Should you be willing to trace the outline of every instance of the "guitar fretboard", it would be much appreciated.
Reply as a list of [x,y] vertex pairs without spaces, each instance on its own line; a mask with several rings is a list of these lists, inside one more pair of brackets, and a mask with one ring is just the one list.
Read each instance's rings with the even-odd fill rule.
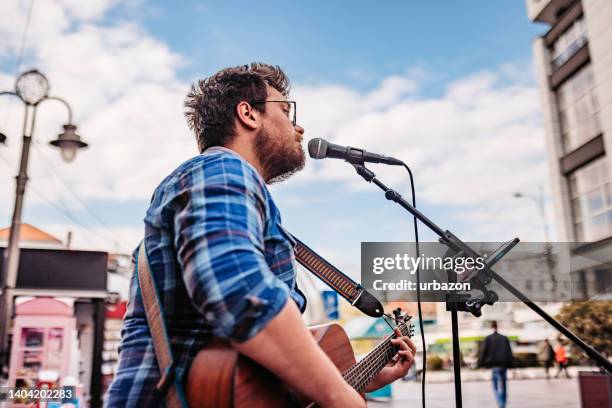
[[[391,338],[387,338],[375,347],[363,358],[348,369],[343,374],[344,379],[354,388],[361,393],[366,385],[390,362],[397,352],[397,347],[390,342]],[[397,326],[403,336],[412,337],[412,327],[405,323],[401,323]]]

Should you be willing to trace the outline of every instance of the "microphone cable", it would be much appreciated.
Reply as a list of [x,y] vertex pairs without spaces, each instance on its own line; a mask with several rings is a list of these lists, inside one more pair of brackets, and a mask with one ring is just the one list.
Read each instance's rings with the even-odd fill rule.
[[[416,272],[417,292],[417,304],[419,324],[419,328],[422,340],[422,351],[423,355],[422,368],[421,386],[422,408],[426,407],[425,392],[426,366],[426,352],[425,335],[423,327],[420,286],[420,265],[417,265]],[[403,167],[407,170],[410,179],[412,200],[412,206],[416,209],[416,199],[414,179],[410,168],[403,162]],[[415,237],[416,251],[417,257],[420,255],[417,217],[413,214],[413,220]]]

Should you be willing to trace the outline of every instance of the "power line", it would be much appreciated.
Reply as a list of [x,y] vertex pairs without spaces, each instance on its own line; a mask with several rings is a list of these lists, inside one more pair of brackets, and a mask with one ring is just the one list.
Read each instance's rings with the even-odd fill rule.
[[[22,33],[20,46],[17,57],[16,63],[14,69],[14,75],[16,76],[21,66],[23,60],[23,56],[30,24],[34,0],[30,0],[28,7],[24,28]],[[3,127],[7,127],[6,126],[8,122],[9,113],[9,101],[5,102],[6,112],[3,123]]]
[[94,231],[88,226],[84,224],[71,214],[70,211],[59,206],[38,190],[31,187],[30,186],[29,191],[33,191],[38,196],[49,205],[53,207],[56,211],[63,215],[69,220],[78,226],[80,226],[84,231],[88,233],[93,237],[100,238],[116,246],[116,240]]
[[27,13],[25,26],[23,31],[22,36],[20,47],[16,64],[15,71],[17,72],[20,68],[23,57],[27,36],[28,31],[30,23],[33,6],[34,0],[31,0],[29,4]]
[[0,153],[0,159],[8,166],[6,167],[12,168],[13,164],[11,163],[10,162],[4,155]]
[[96,222],[110,233],[115,234],[111,227],[102,220],[86,203],[76,192],[64,179],[59,172],[56,171],[52,164],[48,161],[43,152],[42,149],[39,149],[37,143],[33,143],[35,148],[43,159],[42,161],[44,169],[46,170],[47,174],[53,173],[57,179],[59,179],[62,184],[66,190],[70,192],[75,199],[80,203],[82,207]]
[[[95,236],[113,243],[113,245],[118,245],[117,240],[95,232],[72,215],[66,204],[60,196],[57,198],[61,205],[60,207],[54,202],[43,195],[39,190],[29,188],[36,194],[50,205],[57,211],[63,215],[75,224],[81,227],[87,232]],[[79,202],[89,215],[93,218],[112,235],[114,235],[109,226],[102,221],[85,203],[76,193],[51,166],[47,162],[43,152],[33,143],[43,158],[43,166],[49,174],[49,167],[58,179],[59,178],[64,186]],[[16,76],[22,64],[33,10],[34,0],[30,0],[27,10],[25,23],[21,38],[20,44],[14,70]],[[9,160],[1,154],[0,159],[10,168],[13,167]],[[10,109],[7,107],[4,122],[5,127],[8,119]]]
[[[31,190],[55,209],[74,223],[82,228],[89,233],[113,243],[113,245],[117,245],[117,240],[110,238],[98,233],[96,233],[91,230],[72,215],[65,202],[62,200],[61,195],[58,197],[61,207],[47,198],[39,190],[33,189]],[[34,0],[30,0],[27,10],[25,23],[21,38],[20,44],[14,69],[14,74],[17,75],[23,61],[24,52],[26,47],[27,39],[33,10]],[[45,167],[47,172],[51,168],[54,174],[59,178],[62,183],[72,194],[89,214],[102,226],[112,234],[114,234],[110,229],[84,202],[67,184],[52,167],[48,167],[48,163],[42,152],[37,147],[35,143],[34,145],[43,158],[43,167]],[[0,155],[1,160],[9,167],[13,167],[8,159],[2,155]],[[10,111],[7,107],[4,123],[6,125]]]
[[[84,224],[71,214],[67,208],[63,208],[59,206],[40,191],[34,188],[31,184],[27,191],[32,191],[40,198],[49,205],[69,220],[74,224],[80,227],[92,237],[100,238],[107,242],[111,243],[116,246],[117,240],[111,238],[105,235],[95,231],[91,229],[91,227]],[[7,167],[12,168],[12,164],[4,155],[0,154],[0,158]]]

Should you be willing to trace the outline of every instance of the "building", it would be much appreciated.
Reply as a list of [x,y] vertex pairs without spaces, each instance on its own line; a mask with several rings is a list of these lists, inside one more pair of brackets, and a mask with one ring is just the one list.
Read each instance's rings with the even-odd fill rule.
[[548,31],[534,41],[533,50],[543,108],[545,130],[550,160],[550,171],[555,211],[555,220],[560,242],[578,242],[571,276],[576,285],[577,293],[586,298],[603,297],[612,290],[612,193],[612,3],[606,0],[526,0],[527,12],[531,22],[549,25]]
[[[20,226],[20,247],[35,248],[66,248],[63,242],[59,239],[36,227],[26,223],[22,223]],[[0,246],[7,246],[10,233],[10,227],[0,229]]]

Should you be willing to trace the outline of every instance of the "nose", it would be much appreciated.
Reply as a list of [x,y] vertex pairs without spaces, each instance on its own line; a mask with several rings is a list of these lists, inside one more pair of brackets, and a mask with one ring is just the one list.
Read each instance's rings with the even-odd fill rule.
[[305,131],[304,128],[299,125],[296,124],[295,127],[296,131],[302,135],[303,135]]

